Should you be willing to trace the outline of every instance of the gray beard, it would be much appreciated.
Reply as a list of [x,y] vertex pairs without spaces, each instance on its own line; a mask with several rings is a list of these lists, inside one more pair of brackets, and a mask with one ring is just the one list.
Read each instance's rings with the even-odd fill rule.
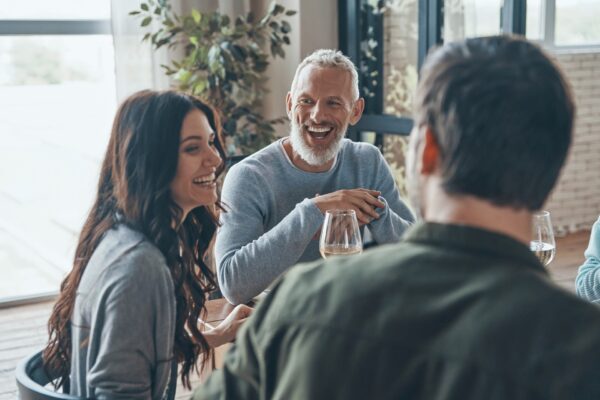
[[328,148],[321,150],[317,152],[307,144],[302,135],[301,128],[295,120],[292,120],[290,126],[290,139],[293,150],[307,163],[312,166],[321,166],[332,160],[337,154],[341,148],[342,144],[342,140],[345,135],[346,130],[344,130],[343,134],[339,134],[329,146]]

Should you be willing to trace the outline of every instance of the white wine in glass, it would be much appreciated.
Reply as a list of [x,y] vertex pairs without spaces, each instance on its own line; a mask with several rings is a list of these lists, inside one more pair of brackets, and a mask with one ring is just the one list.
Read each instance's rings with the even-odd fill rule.
[[534,214],[532,227],[533,235],[530,247],[543,265],[546,266],[554,259],[556,252],[556,247],[554,235],[549,212],[547,211],[541,211]]
[[320,252],[323,258],[328,258],[332,256],[358,254],[362,253],[362,241],[356,214],[354,210],[330,210],[326,212],[324,222],[322,227],[319,245]]

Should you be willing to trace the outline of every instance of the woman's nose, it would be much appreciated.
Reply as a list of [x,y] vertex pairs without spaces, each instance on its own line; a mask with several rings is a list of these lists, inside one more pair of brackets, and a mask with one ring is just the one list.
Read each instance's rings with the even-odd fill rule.
[[215,148],[211,146],[209,155],[206,160],[207,165],[216,167],[220,165],[223,161],[219,153]]

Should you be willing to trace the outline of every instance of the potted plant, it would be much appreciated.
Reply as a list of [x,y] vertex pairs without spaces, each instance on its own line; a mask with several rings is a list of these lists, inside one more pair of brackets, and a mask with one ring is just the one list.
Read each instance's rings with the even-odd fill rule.
[[275,138],[274,125],[286,121],[285,117],[267,120],[260,113],[262,99],[268,91],[265,85],[267,79],[264,74],[269,64],[270,57],[285,57],[284,46],[290,44],[289,34],[292,26],[284,19],[297,13],[273,2],[263,18],[256,19],[251,12],[232,21],[230,17],[217,12],[203,13],[195,9],[185,15],[176,14],[167,0],[144,0],[138,9],[129,13],[141,19],[140,25],[149,29],[143,40],[149,40],[155,50],[164,46],[183,50],[181,59],[173,59],[170,65],[163,65],[166,74],[172,77],[179,89],[197,96],[220,111],[229,154],[249,154],[271,143]]

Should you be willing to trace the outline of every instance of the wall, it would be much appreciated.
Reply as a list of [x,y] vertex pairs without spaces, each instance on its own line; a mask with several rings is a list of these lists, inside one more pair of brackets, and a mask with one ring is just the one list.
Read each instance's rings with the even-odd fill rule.
[[583,229],[589,229],[600,213],[600,52],[576,52],[556,54],[556,59],[563,69],[573,89],[576,101],[577,114],[572,148],[562,175],[545,208],[550,211],[554,226],[561,232],[571,232]]

